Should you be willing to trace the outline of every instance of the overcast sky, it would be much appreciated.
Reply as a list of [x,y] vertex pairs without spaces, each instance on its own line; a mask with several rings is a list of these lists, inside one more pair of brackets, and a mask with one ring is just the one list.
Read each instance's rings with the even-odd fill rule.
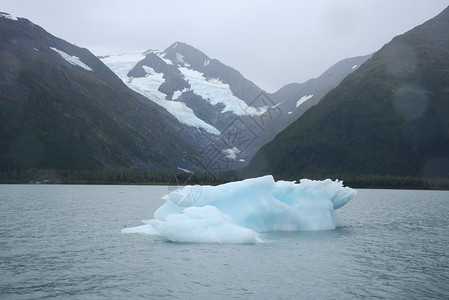
[[318,76],[333,64],[343,59],[371,53],[379,49],[397,35],[405,32],[435,16],[449,5],[449,0],[281,0],[266,1],[260,0],[207,0],[75,0],[0,0],[0,10],[18,17],[24,17],[41,26],[49,32],[79,46],[87,48],[97,55],[113,54],[150,49],[164,49],[176,41],[185,42],[199,49],[212,58],[216,58],[235,69],[267,91],[272,92],[288,83],[305,81]]

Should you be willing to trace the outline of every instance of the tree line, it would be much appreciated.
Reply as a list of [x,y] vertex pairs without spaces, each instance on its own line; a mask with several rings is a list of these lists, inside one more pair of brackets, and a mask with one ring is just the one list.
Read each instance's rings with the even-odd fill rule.
[[[127,170],[119,169],[76,170],[32,169],[19,169],[7,171],[0,171],[0,184],[130,184],[153,185],[215,185],[265,175],[261,173],[250,173],[237,170],[214,173],[196,173],[157,171],[134,169]],[[298,181],[302,178],[321,180],[328,178],[342,180],[345,186],[349,186],[355,188],[390,188],[413,189],[449,189],[449,178],[429,177],[417,177],[401,176],[354,174],[341,173],[339,174],[325,175],[321,174],[300,174],[296,177],[289,177],[275,176],[276,180]]]

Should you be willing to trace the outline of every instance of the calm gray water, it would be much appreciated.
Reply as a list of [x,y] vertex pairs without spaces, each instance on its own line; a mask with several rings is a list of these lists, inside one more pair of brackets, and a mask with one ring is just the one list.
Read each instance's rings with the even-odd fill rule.
[[449,298],[449,191],[437,191],[359,190],[358,196],[338,211],[348,226],[333,231],[289,233],[269,233],[261,235],[265,243],[245,245],[169,243],[157,237],[135,234],[120,234],[122,228],[142,225],[141,220],[151,218],[154,211],[163,203],[160,199],[167,191],[167,187],[155,186],[4,185],[0,185],[0,299],[62,298],[81,299],[133,299],[137,298],[158,299],[310,299],[324,298],[341,299],[377,298],[396,299]]

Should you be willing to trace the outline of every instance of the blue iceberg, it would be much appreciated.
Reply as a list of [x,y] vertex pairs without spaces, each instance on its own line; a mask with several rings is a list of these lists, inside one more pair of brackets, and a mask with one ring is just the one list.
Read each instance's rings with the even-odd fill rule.
[[348,187],[343,187],[343,182],[328,179],[321,181],[302,179],[299,183],[284,181],[275,181],[272,176],[265,176],[214,186],[186,186],[164,196],[165,204],[155,211],[153,219],[148,221],[146,225],[131,228],[123,229],[122,233],[144,233],[154,235],[159,235],[170,241],[177,242],[236,243],[252,243],[259,242],[258,233],[274,231],[298,231],[331,230],[343,225],[335,210],[343,206],[356,195],[356,191]]

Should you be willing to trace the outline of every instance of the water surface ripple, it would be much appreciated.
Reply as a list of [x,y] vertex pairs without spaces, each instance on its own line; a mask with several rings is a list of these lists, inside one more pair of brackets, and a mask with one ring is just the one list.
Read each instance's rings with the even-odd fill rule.
[[156,237],[136,234],[121,234],[120,229],[140,225],[141,220],[151,218],[153,213],[162,203],[160,199],[167,191],[166,187],[158,186],[4,185],[0,185],[0,299],[72,298],[77,299],[145,298],[158,299],[310,299],[325,298],[340,299],[379,298],[394,299],[449,298],[449,191],[358,190],[358,195],[344,207],[337,211],[347,225],[333,231],[260,234],[265,243],[243,245],[171,243]]

